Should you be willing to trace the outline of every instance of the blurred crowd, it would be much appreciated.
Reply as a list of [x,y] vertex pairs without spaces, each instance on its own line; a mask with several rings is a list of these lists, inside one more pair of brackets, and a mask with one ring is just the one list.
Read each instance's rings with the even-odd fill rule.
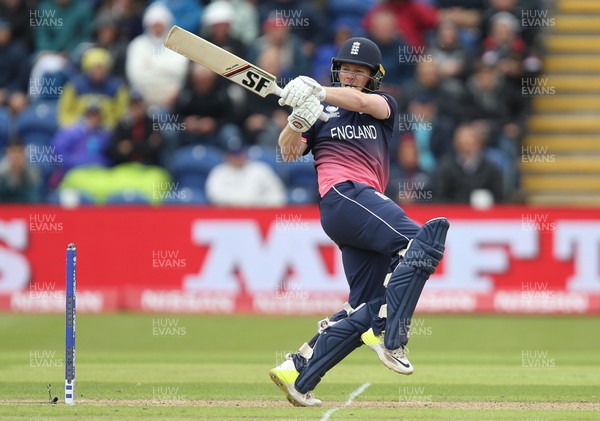
[[[269,206],[316,203],[316,179],[310,155],[295,163],[283,163],[277,150],[278,134],[287,122],[288,110],[278,106],[276,97],[261,98],[165,48],[162,43],[173,23],[193,32],[274,74],[282,86],[298,75],[309,75],[323,84],[330,84],[330,61],[346,38],[364,35],[379,44],[386,73],[382,87],[399,101],[399,133],[391,147],[391,178],[386,194],[400,203],[497,203],[519,201],[518,157],[529,106],[528,96],[522,94],[522,81],[540,74],[542,52],[537,28],[524,26],[523,14],[539,8],[541,2],[532,0],[266,0],[262,1],[242,0],[0,0],[0,202],[27,203],[142,203],[209,204],[224,206]],[[134,189],[145,176],[152,183],[148,195]]]

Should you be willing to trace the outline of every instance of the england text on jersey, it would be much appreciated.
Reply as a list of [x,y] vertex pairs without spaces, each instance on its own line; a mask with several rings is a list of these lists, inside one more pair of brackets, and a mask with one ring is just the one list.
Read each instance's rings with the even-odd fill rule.
[[347,140],[358,139],[356,140],[365,139],[371,139],[373,140],[377,139],[377,131],[375,125],[360,125],[356,126],[352,125],[342,125],[344,126],[332,127],[330,130],[331,138],[336,139],[342,139]]

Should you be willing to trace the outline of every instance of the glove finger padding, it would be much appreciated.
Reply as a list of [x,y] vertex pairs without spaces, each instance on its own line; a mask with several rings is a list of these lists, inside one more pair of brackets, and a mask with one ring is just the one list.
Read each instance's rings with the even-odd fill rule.
[[315,80],[312,78],[305,76],[300,76],[296,79],[299,79],[301,81],[307,86],[311,88],[311,93],[315,95],[319,101],[323,101],[325,99],[326,95],[325,89]]
[[288,125],[294,130],[298,132],[305,132],[316,122],[323,110],[323,106],[314,95],[310,95],[308,99],[300,106],[294,109],[292,113],[288,118]]
[[302,106],[309,96],[314,95],[321,102],[325,97],[325,89],[313,79],[305,76],[300,76],[289,82],[282,90],[278,103],[282,106],[286,105],[294,108],[297,107]]

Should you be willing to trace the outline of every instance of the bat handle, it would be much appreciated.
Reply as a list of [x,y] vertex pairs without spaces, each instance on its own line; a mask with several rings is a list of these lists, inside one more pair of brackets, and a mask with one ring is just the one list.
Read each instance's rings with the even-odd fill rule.
[[[327,122],[329,119],[329,114],[322,112],[320,116],[319,115],[319,119],[323,121],[323,122]],[[275,85],[275,89],[274,89],[273,93],[278,96],[281,96],[283,89],[277,85]]]

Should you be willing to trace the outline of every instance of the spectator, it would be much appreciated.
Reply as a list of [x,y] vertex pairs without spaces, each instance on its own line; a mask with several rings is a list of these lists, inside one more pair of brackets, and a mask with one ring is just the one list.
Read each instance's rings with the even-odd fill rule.
[[102,13],[98,15],[93,24],[94,30],[93,38],[94,42],[93,46],[97,48],[101,48],[105,49],[109,52],[112,59],[112,63],[111,74],[125,80],[125,62],[127,46],[127,41],[120,35],[120,31],[117,20],[107,13]]
[[279,59],[280,76],[285,80],[290,80],[299,75],[305,75],[310,74],[310,62],[302,47],[302,40],[291,32],[289,26],[281,25],[277,18],[272,17],[268,19],[263,26],[264,35],[258,38],[249,52],[249,58],[251,62],[256,62],[262,51],[268,48],[276,48]]
[[[287,124],[288,112],[278,104],[278,97],[270,95],[265,98],[260,97],[251,93],[244,92],[245,104],[245,114],[242,119],[242,125],[244,132],[244,139],[250,144],[258,144],[264,146],[276,148],[278,145],[278,138],[281,131]],[[279,78],[279,58],[277,55],[277,50],[273,48],[267,48],[261,53],[257,63],[259,67]]]
[[13,127],[22,111],[28,106],[28,99],[26,95],[22,92],[15,92],[9,97],[7,105],[8,105],[8,110],[10,114],[10,118],[12,122],[11,126]]
[[99,15],[108,15],[117,21],[121,38],[125,41],[129,42],[138,36],[142,34],[143,30],[142,21],[142,17],[146,0],[103,0],[98,9]]
[[[331,0],[326,3],[327,10],[331,20],[334,21],[341,19],[348,20],[356,28],[360,27],[360,22],[367,13],[377,2],[376,0]],[[358,34],[353,36],[359,36]]]
[[431,46],[428,50],[427,55],[432,57],[438,63],[440,75],[443,79],[448,78],[453,78],[464,79],[469,69],[470,59],[469,55],[460,43],[458,26],[450,20],[442,20],[439,25],[435,42]]
[[144,100],[148,106],[157,106],[163,109],[170,109],[183,84],[187,69],[187,59],[181,55],[164,47],[164,41],[168,32],[172,25],[173,18],[169,10],[159,2],[148,7],[143,17],[144,33],[130,42],[127,49],[126,64],[126,75],[130,86],[141,93]]
[[23,45],[17,40],[12,38],[10,22],[6,19],[0,18],[0,107],[12,93],[17,92],[25,93],[27,91],[29,70],[28,65],[28,56],[27,51]]
[[389,10],[382,9],[374,12],[371,16],[372,25],[367,37],[375,42],[381,50],[382,56],[382,64],[385,70],[385,82],[381,89],[391,94],[398,100],[401,95],[401,85],[409,81],[414,73],[413,66],[400,62],[400,57],[401,51],[405,51],[408,47],[398,32],[395,15]]
[[63,163],[62,167],[53,175],[53,179],[51,185],[56,186],[64,174],[71,169],[78,166],[87,165],[109,166],[109,162],[107,150],[110,142],[110,133],[103,128],[102,115],[101,108],[99,104],[92,102],[87,105],[83,119],[73,126],[59,130],[52,141],[55,153],[62,158]]
[[491,32],[483,41],[483,53],[482,57],[483,61],[491,64],[500,63],[501,67],[509,66],[509,61],[514,61],[513,66],[520,66],[521,61],[525,58],[527,47],[522,38],[518,35],[519,27],[519,22],[514,16],[507,12],[500,12],[493,16],[491,20]]
[[63,92],[58,102],[58,118],[61,126],[65,127],[75,124],[85,113],[89,103],[93,101],[100,105],[103,124],[109,129],[113,129],[118,121],[123,117],[126,111],[128,102],[128,90],[125,84],[118,78],[110,74],[112,60],[108,51],[102,48],[93,48],[84,53],[81,63],[82,72],[75,75],[63,86]]
[[286,194],[283,182],[271,168],[268,164],[262,162],[249,160],[245,150],[238,146],[231,146],[227,153],[225,162],[212,169],[208,176],[206,183],[206,192],[210,203],[220,206],[255,207],[275,207],[284,205],[286,201]]
[[[492,34],[493,19],[495,15],[502,12],[507,13],[513,16],[518,26],[516,31],[522,34],[524,42],[529,46],[532,46],[535,40],[538,28],[535,26],[522,27],[523,17],[526,21],[523,8],[519,4],[519,0],[489,0],[490,5],[483,13],[481,25],[481,39],[483,40]],[[533,9],[542,10],[539,5],[540,1],[535,1],[536,5],[532,4],[528,4],[528,9]]]
[[119,122],[113,134],[109,148],[109,155],[113,163],[117,164],[129,162],[139,162],[148,165],[160,166],[161,160],[161,154],[163,147],[163,140],[159,131],[154,130],[152,119],[148,115],[147,108],[140,94],[134,91],[130,98],[129,111],[125,117]]
[[505,196],[510,195],[516,186],[518,168],[516,163],[519,155],[520,141],[522,134],[524,117],[515,112],[520,105],[523,114],[525,110],[523,104],[518,104],[519,99],[523,103],[523,98],[506,83],[506,78],[493,66],[480,63],[476,68],[475,72],[466,83],[467,97],[465,107],[465,119],[476,120],[482,132],[482,136],[487,139],[487,145],[493,149],[487,148],[488,158],[492,158],[499,165],[503,175]]
[[403,87],[403,94],[399,103],[401,110],[406,111],[410,101],[419,95],[426,94],[432,96],[437,104],[438,112],[443,115],[452,118],[455,122],[460,120],[464,98],[464,89],[461,83],[454,79],[442,79],[440,73],[439,67],[434,59],[430,58],[419,62],[416,67],[415,78],[407,82]]
[[[4,147],[8,144],[12,137],[19,135],[18,124],[19,117],[22,112],[27,106],[27,99],[26,95],[20,92],[16,92],[9,96],[5,106],[0,106],[0,158],[1,158]],[[23,139],[19,139],[21,142]]]
[[328,24],[322,13],[318,10],[313,1],[301,0],[264,0],[259,2],[258,8],[260,16],[260,20],[263,25],[263,32],[265,31],[264,26],[268,21],[274,21],[276,26],[286,28],[296,37],[300,40],[301,49],[303,54],[307,57],[312,57],[317,46],[324,44],[327,40],[330,34],[328,30]]
[[404,115],[399,116],[401,131],[409,131],[417,149],[417,154],[419,161],[419,168],[431,174],[434,170],[437,164],[438,160],[452,149],[451,140],[454,130],[455,123],[452,119],[438,112],[438,106],[433,96],[426,93],[421,93],[411,100],[408,107],[408,113]]
[[[528,97],[522,94],[523,78],[537,75],[541,68],[541,61],[536,57],[536,53],[531,53],[518,33],[519,23],[513,15],[507,12],[499,12],[491,18],[492,31],[489,37],[484,40],[482,60],[487,64],[496,66],[500,73],[504,84],[501,101],[507,115],[507,119],[511,124],[502,128],[504,134],[515,141],[521,137],[527,115]],[[518,149],[516,142],[514,150]],[[510,155],[516,157],[516,152]]]
[[[506,200],[512,196],[517,185],[518,175],[518,153],[520,152],[517,148],[517,140],[509,137],[506,133],[510,133],[510,127],[512,123],[505,125],[503,132],[499,134],[495,133],[490,133],[490,129],[486,121],[482,120],[473,120],[471,126],[479,132],[479,137],[483,138],[483,142],[486,146],[484,149],[484,156],[498,167],[502,175],[503,197]],[[494,139],[492,135],[497,135]]]
[[419,153],[416,145],[413,139],[409,136],[403,136],[396,149],[396,155],[395,160],[390,167],[390,174],[388,186],[386,190],[386,195],[396,201],[402,204],[420,202],[431,202],[431,193],[429,189],[430,178],[427,172],[422,169],[419,164]]
[[348,39],[357,35],[357,28],[353,24],[351,19],[341,18],[333,22],[332,26],[333,32],[333,40],[332,42],[317,46],[312,62],[312,77],[322,85],[330,86],[331,80],[331,58],[336,56],[342,44]]
[[209,41],[240,57],[246,57],[246,46],[238,39],[232,35],[232,24],[235,18],[235,10],[229,2],[225,1],[216,1],[207,6],[202,17],[202,25],[204,37]]
[[63,92],[63,87],[68,79],[68,74],[69,62],[63,55],[55,53],[44,52],[37,55],[33,63],[29,79],[29,95],[31,103],[42,101],[47,101],[53,104],[59,100]]
[[457,27],[459,41],[470,53],[475,53],[479,45],[480,37],[480,31],[483,12],[486,7],[487,0],[436,0],[435,3],[437,5],[440,16],[440,21],[450,21]]
[[507,93],[504,79],[495,66],[483,63],[479,63],[476,67],[474,72],[467,81],[466,86],[466,98],[463,116],[465,120],[477,120],[484,121],[491,136],[491,146],[497,146],[497,140],[503,125],[508,124]]
[[225,149],[231,137],[239,139],[239,130],[230,123],[233,116],[233,106],[225,86],[215,73],[201,65],[192,63],[185,86],[178,95],[173,108],[173,114],[177,120],[182,122],[185,129],[179,136],[179,146],[190,144],[211,144]]
[[371,32],[375,24],[373,17],[382,10],[390,11],[396,18],[397,29],[400,35],[409,46],[420,48],[426,46],[426,41],[427,31],[435,29],[438,22],[438,16],[437,9],[430,5],[412,0],[386,0],[381,3],[376,5],[368,12],[363,21],[363,25],[367,32]]
[[202,2],[195,0],[151,0],[151,4],[161,3],[167,7],[173,16],[173,24],[177,25],[193,33],[198,33],[200,28],[199,25],[202,12]]
[[28,166],[25,148],[20,139],[14,138],[9,143],[4,158],[0,163],[0,203],[35,203],[40,201],[41,191],[41,183],[39,175],[34,169]]
[[36,0],[0,0],[0,18],[3,18],[7,20],[12,30],[12,37],[22,42],[28,53],[32,53],[34,50],[33,29],[30,20],[30,10],[35,9]]
[[[241,41],[247,46],[253,43],[255,39],[259,36],[259,18],[258,11],[256,7],[256,2],[251,0],[221,0],[224,2],[231,4],[235,12],[231,28],[231,33],[232,37]],[[213,3],[220,3],[220,1],[213,1]]]
[[469,124],[463,124],[456,129],[454,136],[454,152],[445,156],[439,164],[437,173],[434,177],[434,184],[433,199],[438,202],[447,203],[461,203],[466,204],[473,203],[482,190],[487,191],[492,198],[494,203],[501,203],[503,199],[502,177],[498,168],[483,155],[484,141],[477,129]]
[[33,9],[34,13],[30,18],[30,24],[35,27],[34,31],[37,51],[49,51],[68,54],[76,49],[79,44],[90,40],[91,31],[92,11],[88,2],[71,0],[43,0],[38,9]]

